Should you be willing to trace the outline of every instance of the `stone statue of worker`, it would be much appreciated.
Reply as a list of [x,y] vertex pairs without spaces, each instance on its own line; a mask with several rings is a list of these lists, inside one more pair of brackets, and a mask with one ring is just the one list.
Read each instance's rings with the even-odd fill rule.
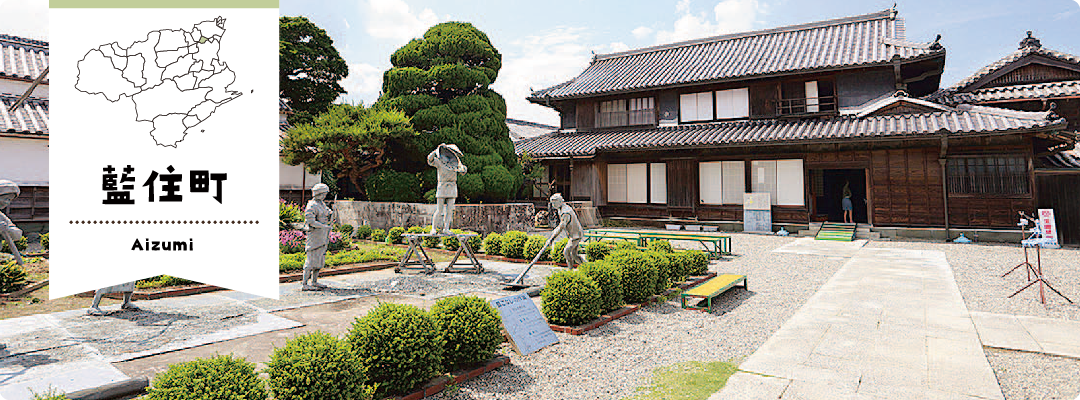
[[324,201],[330,189],[326,184],[318,183],[312,189],[312,199],[307,203],[304,214],[307,227],[306,243],[305,247],[306,256],[303,273],[301,290],[306,291],[319,290],[328,287],[317,282],[318,275],[325,264],[325,255],[328,249],[331,226],[331,210]]
[[433,216],[432,228],[430,233],[434,234],[440,232],[446,234],[450,233],[450,226],[453,220],[453,213],[457,196],[457,173],[467,173],[467,168],[462,161],[462,153],[456,145],[442,143],[426,157],[429,165],[434,166],[437,170],[438,182],[436,190],[436,210]]
[[139,309],[132,304],[132,297],[137,283],[133,281],[126,283],[107,287],[96,290],[92,305],[86,314],[99,316],[107,314],[99,308],[99,303],[104,295],[114,293],[123,293],[123,302],[121,306],[121,310],[127,310],[136,311]]
[[10,250],[18,265],[22,266],[24,262],[15,242],[22,238],[23,232],[1,211],[9,206],[14,199],[20,194],[20,189],[14,182],[7,180],[0,180],[0,247],[6,245]]
[[569,268],[574,268],[585,261],[578,255],[578,249],[583,238],[584,230],[574,210],[570,205],[566,203],[561,194],[557,193],[550,197],[550,206],[551,212],[557,214],[559,219],[559,224],[554,230],[543,248],[547,248],[547,246],[554,242],[560,233],[566,233],[569,240],[565,247],[562,249],[564,257]]

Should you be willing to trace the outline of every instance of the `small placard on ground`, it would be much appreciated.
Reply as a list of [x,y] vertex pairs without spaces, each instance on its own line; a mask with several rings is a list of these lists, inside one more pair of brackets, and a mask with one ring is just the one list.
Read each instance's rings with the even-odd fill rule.
[[490,302],[500,313],[504,328],[508,332],[511,339],[511,343],[520,354],[527,355],[547,346],[558,342],[558,339],[537,307],[527,294],[522,293],[493,300]]

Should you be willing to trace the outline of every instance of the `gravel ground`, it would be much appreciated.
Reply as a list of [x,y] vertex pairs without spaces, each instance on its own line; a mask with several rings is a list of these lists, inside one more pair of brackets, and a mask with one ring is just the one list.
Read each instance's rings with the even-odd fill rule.
[[[985,312],[1076,320],[1080,320],[1080,249],[1045,249],[1041,251],[1043,271],[1051,285],[1078,304],[1071,304],[1046,289],[1047,305],[1043,305],[1039,300],[1037,287],[1030,288],[1012,298],[1007,297],[1022,287],[1027,283],[1024,269],[1019,269],[1004,278],[1000,276],[1023,260],[1023,252],[1019,246],[1003,244],[965,244],[922,242],[871,242],[866,246],[944,251],[954,272],[954,275],[969,310]],[[1030,260],[1035,261],[1034,251],[1030,251]]]
[[1064,400],[1075,400],[1080,393],[1080,360],[1041,354],[986,348],[985,352],[988,360],[998,378],[1002,390],[1007,399],[1012,400],[1038,399],[1043,400],[1057,399]]
[[675,301],[649,307],[581,336],[557,334],[561,342],[528,356],[511,355],[513,364],[463,384],[457,392],[437,395],[435,399],[615,399],[633,395],[638,387],[644,385],[655,368],[685,361],[740,360],[750,355],[796,311],[844,263],[843,259],[770,253],[774,249],[795,239],[734,234],[733,246],[737,255],[728,261],[714,262],[709,268],[714,271],[748,274],[749,290],[734,289],[717,298],[710,313],[682,310]]

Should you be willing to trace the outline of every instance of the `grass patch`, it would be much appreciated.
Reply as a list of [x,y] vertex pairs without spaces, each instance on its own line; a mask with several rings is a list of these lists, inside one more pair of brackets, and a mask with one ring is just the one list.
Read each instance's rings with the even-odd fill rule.
[[737,371],[737,365],[732,363],[719,361],[709,362],[691,361],[662,367],[655,369],[648,385],[637,388],[638,393],[628,400],[705,400],[724,386],[729,377]]

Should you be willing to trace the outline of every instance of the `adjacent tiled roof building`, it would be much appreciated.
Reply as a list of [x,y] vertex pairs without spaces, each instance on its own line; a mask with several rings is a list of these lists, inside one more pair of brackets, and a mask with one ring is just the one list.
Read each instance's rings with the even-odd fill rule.
[[546,135],[558,130],[558,127],[515,119],[507,118],[506,121],[512,141],[517,141],[534,138],[539,136]]
[[0,34],[0,77],[18,78],[32,80],[37,78],[49,65],[49,57],[48,42]]
[[49,132],[48,122],[49,114],[48,99],[42,99],[30,98],[13,111],[8,111],[9,107],[18,100],[18,96],[0,95],[0,133],[4,133],[47,136]]

